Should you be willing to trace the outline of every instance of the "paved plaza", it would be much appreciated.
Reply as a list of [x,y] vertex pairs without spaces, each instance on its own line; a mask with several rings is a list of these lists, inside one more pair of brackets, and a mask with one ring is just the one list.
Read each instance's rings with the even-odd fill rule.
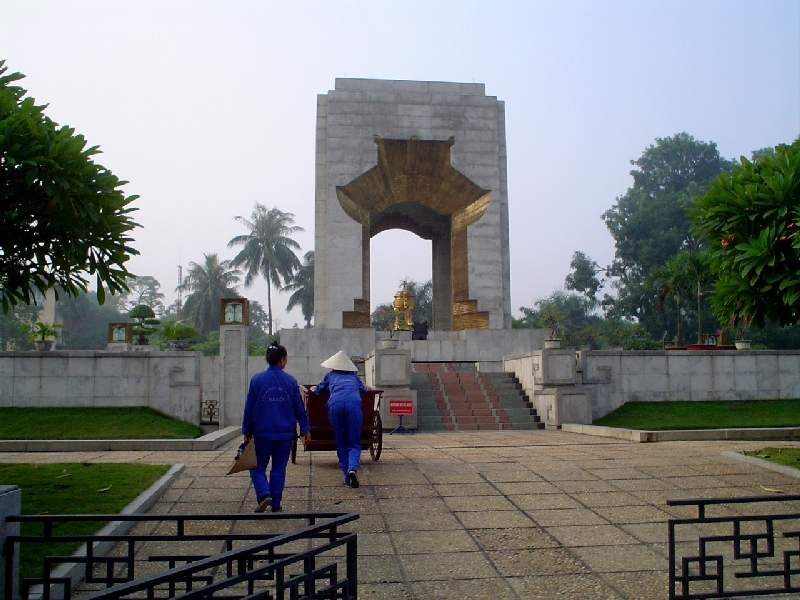
[[[352,527],[359,535],[359,597],[366,599],[467,599],[600,598],[667,598],[667,518],[695,516],[696,509],[666,506],[667,499],[800,493],[800,479],[722,454],[766,446],[765,442],[668,442],[644,444],[557,431],[504,431],[464,433],[425,433],[385,436],[382,457],[374,463],[364,451],[359,490],[344,487],[334,452],[298,452],[297,465],[289,465],[284,505],[286,511],[353,511],[361,516]],[[247,475],[225,476],[239,438],[219,450],[188,453],[147,451],[123,452],[0,453],[0,462],[100,462],[184,463],[186,468],[150,510],[154,513],[252,512],[255,502]],[[771,441],[772,447],[791,444]]]

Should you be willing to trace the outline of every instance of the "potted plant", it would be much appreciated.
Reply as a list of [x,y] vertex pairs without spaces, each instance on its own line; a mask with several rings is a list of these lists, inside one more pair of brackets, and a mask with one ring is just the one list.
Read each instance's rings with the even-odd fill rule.
[[22,331],[27,334],[27,340],[35,346],[36,350],[47,351],[51,350],[56,339],[58,330],[63,327],[61,324],[54,323],[52,324],[40,321],[29,323],[22,324]]
[[130,318],[134,320],[135,324],[132,333],[137,336],[136,345],[148,345],[149,341],[148,336],[157,330],[157,326],[160,322],[155,318],[155,314],[152,308],[146,305],[138,305],[132,309],[129,313]]
[[739,324],[737,331],[737,335],[734,343],[737,350],[749,350],[751,346],[751,341],[749,338],[749,333],[750,329],[747,325],[747,318],[745,315]]
[[563,315],[558,311],[554,309],[543,309],[539,315],[540,321],[548,328],[548,336],[544,341],[544,347],[547,349],[551,349],[560,348],[561,344],[561,340],[558,336],[558,331],[562,321],[563,321]]
[[401,330],[393,324],[391,324],[388,329],[389,338],[380,339],[380,344],[383,349],[396,349],[399,345],[400,340],[394,337],[396,332]]
[[168,342],[171,348],[175,350],[185,350],[188,346],[189,342],[197,338],[200,334],[185,320],[176,320],[172,321],[166,321],[161,324],[160,336],[162,340]]

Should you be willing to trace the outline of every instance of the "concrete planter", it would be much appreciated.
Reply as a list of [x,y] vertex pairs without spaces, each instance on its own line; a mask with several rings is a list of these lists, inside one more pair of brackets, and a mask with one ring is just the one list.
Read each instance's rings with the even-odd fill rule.
[[561,348],[561,340],[559,339],[545,339],[544,342],[544,348],[547,349],[556,349]]
[[751,341],[749,340],[737,340],[739,341],[735,341],[735,346],[737,350],[749,350],[751,347]]
[[386,338],[379,340],[380,347],[383,349],[394,349],[398,348],[400,340],[392,338]]

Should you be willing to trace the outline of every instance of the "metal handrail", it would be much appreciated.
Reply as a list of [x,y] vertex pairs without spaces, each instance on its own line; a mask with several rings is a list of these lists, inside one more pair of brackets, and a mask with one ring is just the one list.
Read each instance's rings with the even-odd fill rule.
[[[85,582],[106,585],[106,589],[89,593],[85,598],[127,598],[143,591],[148,598],[215,598],[214,594],[244,583],[251,594],[282,599],[287,592],[294,598],[355,598],[357,586],[357,538],[355,534],[339,532],[339,527],[360,518],[356,513],[319,513],[216,514],[108,515],[14,515],[7,517],[8,522],[43,523],[44,534],[34,536],[14,535],[7,538],[6,567],[9,574],[16,548],[24,543],[85,542],[87,556],[46,557],[43,577],[23,579],[23,597],[28,597],[34,586],[40,585],[43,600],[51,597],[51,586],[61,587],[61,597],[70,598],[70,577],[52,576],[49,565],[61,563],[82,565]],[[135,578],[134,563],[143,559],[137,555],[136,542],[190,542],[198,540],[224,541],[226,550],[210,556],[165,555],[151,556],[146,560],[168,563],[171,567],[157,574]],[[137,523],[146,522],[173,523],[175,533],[86,535],[53,535],[53,525],[68,521],[126,522]],[[286,533],[187,533],[193,521],[255,521],[272,521],[303,520],[306,525]],[[120,555],[106,558],[96,555],[94,549],[101,544],[110,545],[120,544]],[[338,565],[336,556],[325,554],[341,546],[345,547],[344,565]],[[299,540],[309,541],[302,552],[284,547]],[[128,575],[111,573],[115,566],[126,566]],[[286,568],[298,566],[301,573],[286,577]],[[10,576],[6,582],[6,597],[11,598],[12,583]],[[106,575],[92,575],[95,567],[106,567]],[[253,541],[244,547],[232,548],[235,541]],[[257,591],[259,586],[269,586],[269,591]],[[319,566],[320,559],[328,560],[326,564]],[[186,564],[175,566],[178,561]]]
[[[742,514],[707,517],[707,508],[716,506],[751,505],[767,503],[788,503],[800,501],[800,495],[681,499],[667,501],[668,506],[697,506],[698,517],[668,519],[669,581],[669,600],[692,600],[710,598],[727,598],[792,594],[800,592],[800,511],[773,512],[764,514]],[[697,554],[690,554],[687,545],[683,544],[684,552],[678,557],[676,528],[681,528],[683,543],[689,532],[697,538]],[[703,535],[702,525],[713,525],[713,534]],[[786,530],[779,533],[781,523]]]

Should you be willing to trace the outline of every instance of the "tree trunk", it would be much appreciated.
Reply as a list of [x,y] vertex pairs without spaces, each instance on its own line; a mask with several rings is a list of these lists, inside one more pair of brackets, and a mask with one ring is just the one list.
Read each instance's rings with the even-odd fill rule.
[[698,280],[697,289],[697,308],[698,330],[698,336],[697,343],[702,345],[702,318],[701,309],[702,301],[701,286]]
[[268,304],[268,317],[269,321],[268,328],[268,332],[271,339],[273,332],[273,318],[271,298],[271,283],[268,277],[266,281],[268,286],[267,288]]

